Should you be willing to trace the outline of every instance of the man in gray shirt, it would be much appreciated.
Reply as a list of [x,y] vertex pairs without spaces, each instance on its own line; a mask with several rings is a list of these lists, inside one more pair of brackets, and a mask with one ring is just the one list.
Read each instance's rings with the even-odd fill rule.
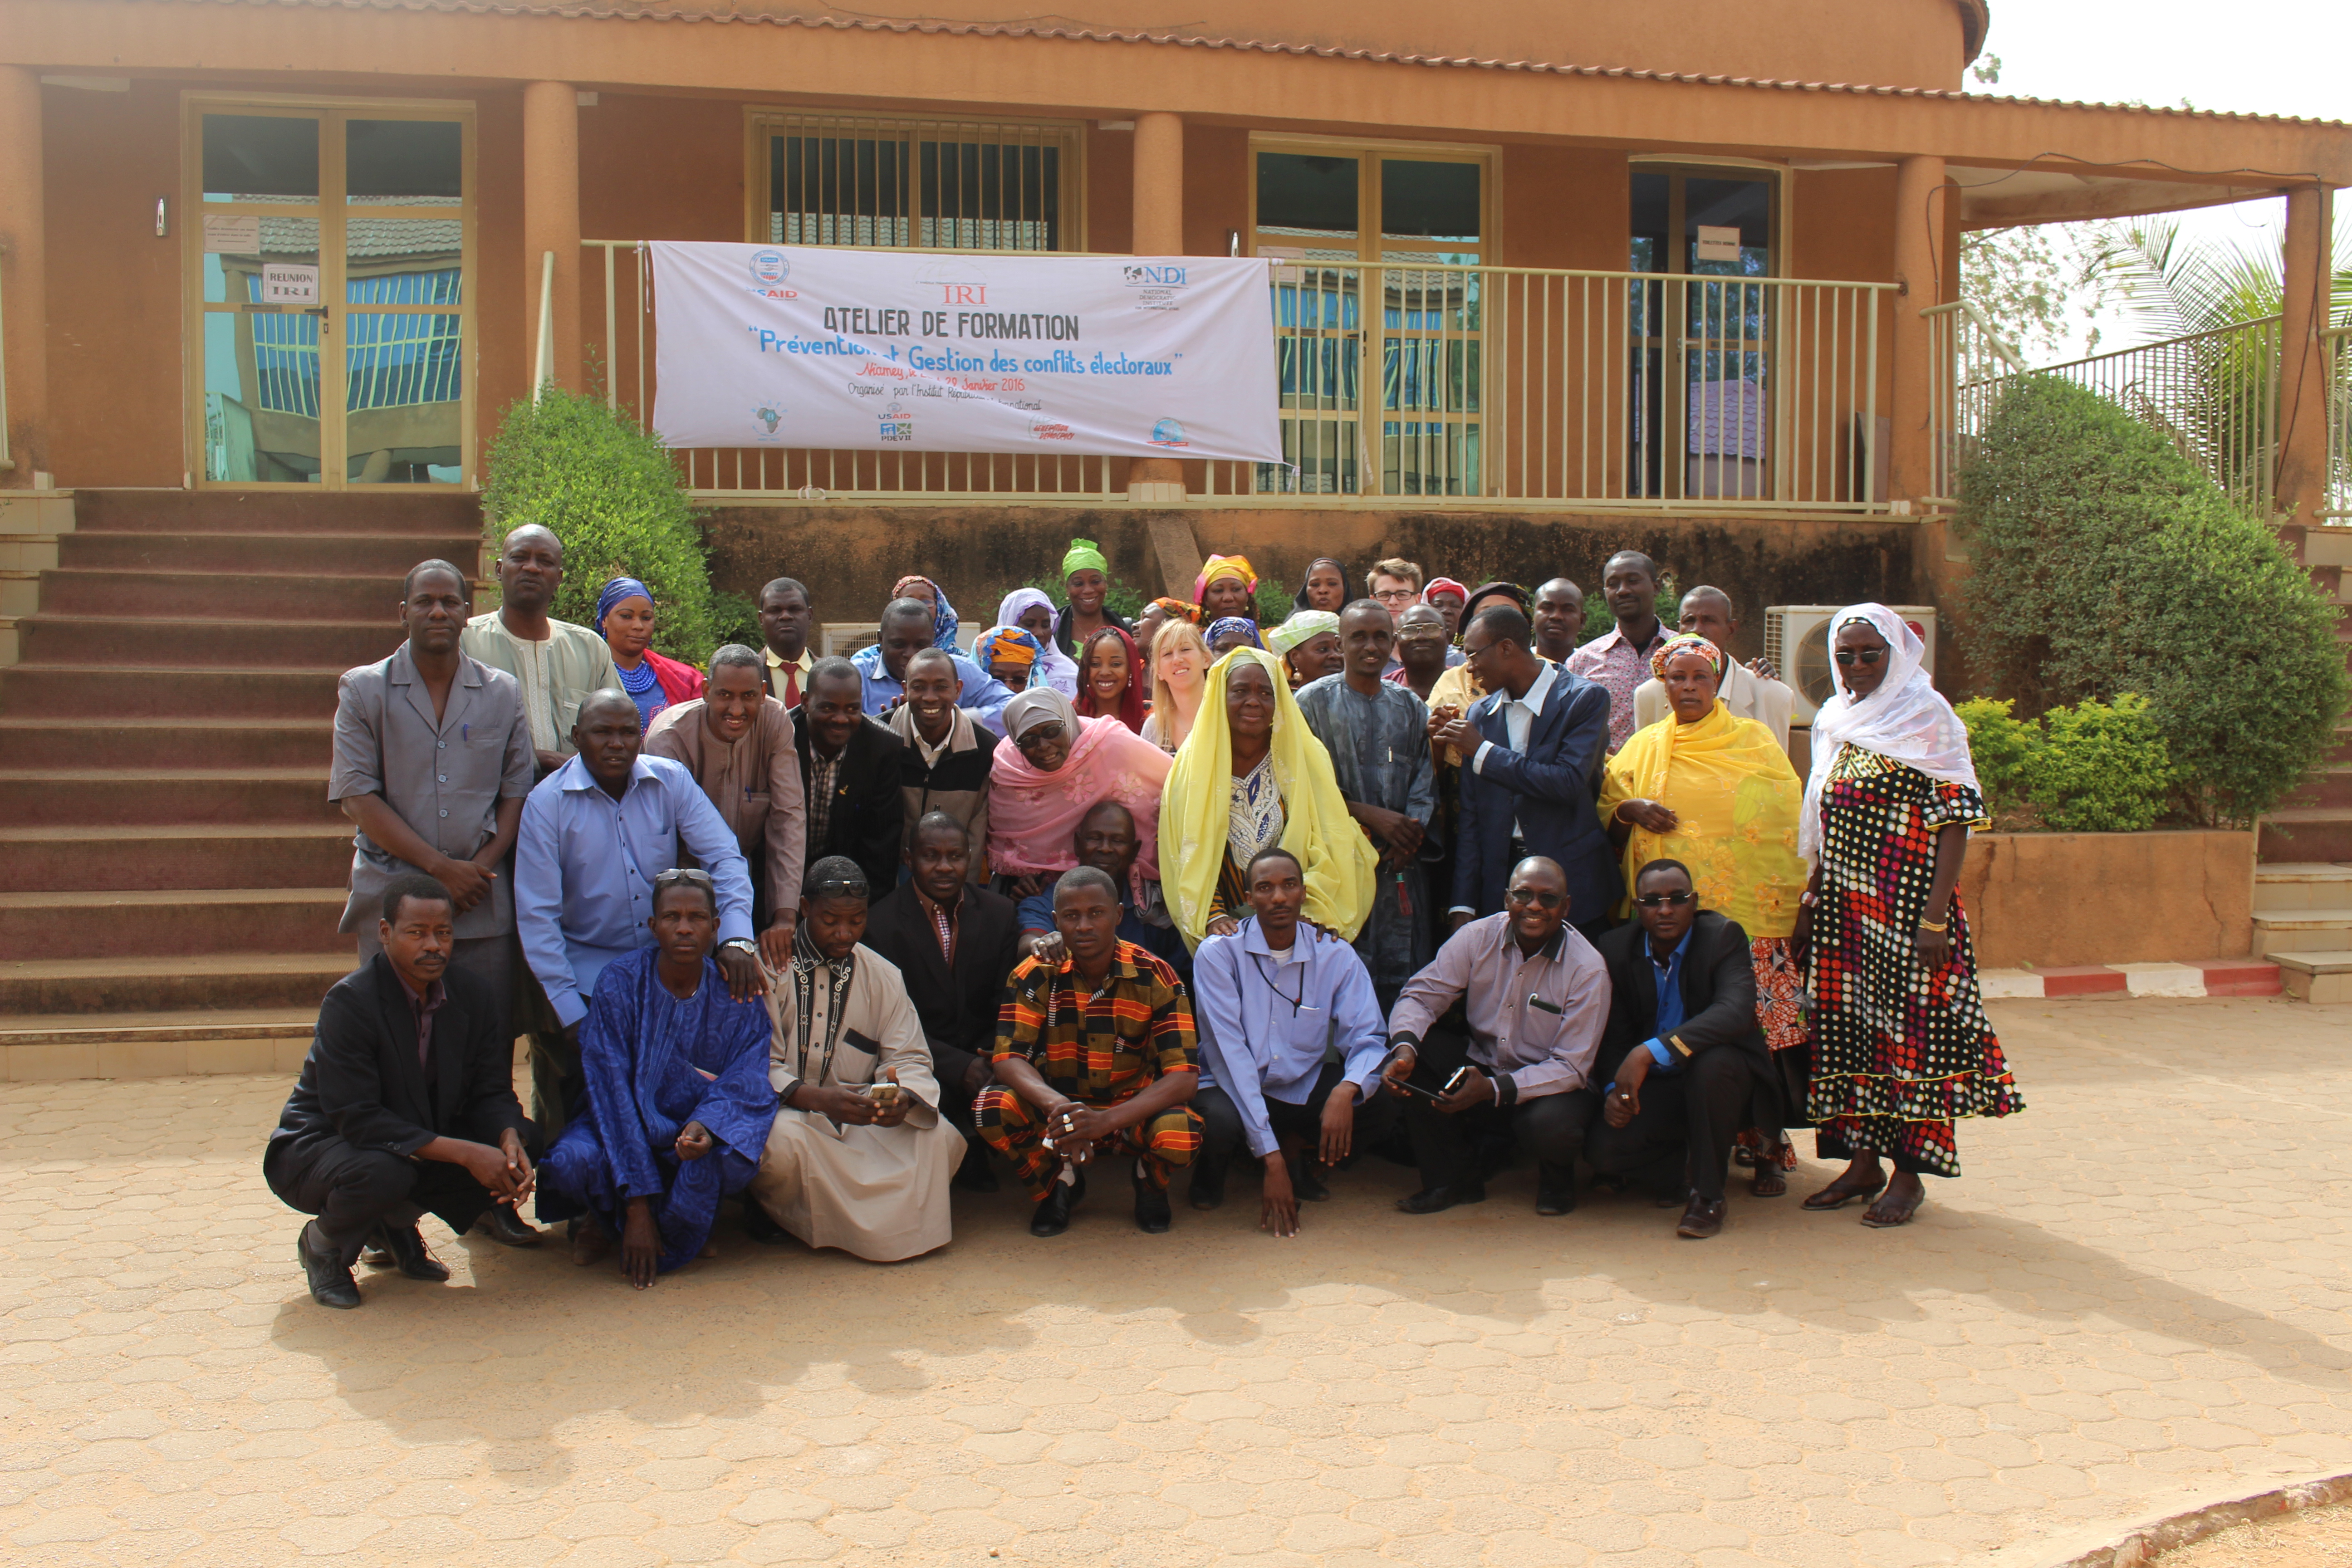
[[459,651],[469,600],[468,583],[457,566],[432,559],[412,569],[404,583],[401,618],[409,640],[386,659],[346,672],[340,684],[329,796],[356,826],[350,899],[339,930],[356,936],[360,966],[380,952],[377,915],[385,886],[403,872],[425,872],[447,889],[454,900],[456,945],[450,966],[481,979],[495,1003],[499,1038],[509,1042],[513,894],[503,869],[532,780],[534,752],[516,679]]

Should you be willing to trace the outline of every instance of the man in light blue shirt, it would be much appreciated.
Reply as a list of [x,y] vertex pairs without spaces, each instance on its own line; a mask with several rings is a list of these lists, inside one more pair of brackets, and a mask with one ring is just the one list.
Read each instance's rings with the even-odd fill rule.
[[[533,1036],[535,1119],[544,1130],[550,1111],[560,1127],[577,1104],[579,1026],[604,964],[651,942],[654,879],[677,864],[680,842],[716,884],[720,945],[714,956],[738,1001],[765,993],[753,937],[748,867],[735,836],[686,767],[667,758],[643,756],[637,710],[625,691],[593,692],[582,702],[572,738],[577,752],[533,789],[523,807],[517,850],[516,920],[525,957],[563,1028],[559,1038]],[[541,1218],[566,1217],[550,1212],[549,1194],[541,1194]]]
[[[868,716],[883,716],[904,698],[907,663],[916,652],[934,646],[935,626],[933,607],[918,599],[898,599],[885,607],[879,625],[879,642],[851,656],[863,681],[863,709]],[[957,706],[969,711],[973,721],[998,737],[1003,737],[1002,710],[1014,694],[963,654],[947,649],[961,682]]]
[[1283,1237],[1297,1232],[1297,1199],[1323,1200],[1330,1195],[1320,1173],[1348,1159],[1359,1142],[1381,1138],[1397,1115],[1395,1099],[1379,1093],[1388,1034],[1370,974],[1351,944],[1303,922],[1304,874],[1296,857],[1278,847],[1261,852],[1244,870],[1246,892],[1255,913],[1231,935],[1204,940],[1194,959],[1194,1002],[1202,1062],[1201,1084],[1192,1104],[1206,1124],[1190,1194],[1194,1209],[1212,1209],[1223,1203],[1224,1176],[1241,1144],[1264,1165],[1262,1226]]

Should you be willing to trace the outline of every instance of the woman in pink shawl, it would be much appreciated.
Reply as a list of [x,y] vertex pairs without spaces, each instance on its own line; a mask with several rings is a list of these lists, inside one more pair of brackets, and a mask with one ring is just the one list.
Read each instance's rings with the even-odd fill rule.
[[1006,737],[996,744],[990,780],[987,851],[991,868],[1022,896],[1036,891],[1041,879],[1073,868],[1077,826],[1096,804],[1116,800],[1133,815],[1141,848],[1131,874],[1138,908],[1146,900],[1144,883],[1157,879],[1157,826],[1161,791],[1172,759],[1114,718],[1083,720],[1062,693],[1043,685],[1021,692],[1006,704],[1002,716]]

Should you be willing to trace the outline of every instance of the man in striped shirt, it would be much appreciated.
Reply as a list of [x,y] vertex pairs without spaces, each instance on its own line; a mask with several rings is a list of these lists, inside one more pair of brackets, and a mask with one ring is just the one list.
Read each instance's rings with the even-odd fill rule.
[[1085,1194],[1084,1168],[1099,1154],[1133,1154],[1136,1224],[1149,1234],[1165,1233],[1172,1216],[1167,1191],[1173,1170],[1190,1165],[1201,1143],[1202,1121],[1189,1107],[1199,1079],[1194,1018],[1185,986],[1167,963],[1116,935],[1122,905],[1108,874],[1084,865],[1063,873],[1055,889],[1055,923],[1065,942],[1061,956],[1027,958],[1012,972],[1001,1006],[993,1066],[997,1082],[980,1092],[975,1116],[982,1140],[1008,1158],[1037,1203],[1032,1235],[1052,1237],[1067,1229],[1072,1205]]

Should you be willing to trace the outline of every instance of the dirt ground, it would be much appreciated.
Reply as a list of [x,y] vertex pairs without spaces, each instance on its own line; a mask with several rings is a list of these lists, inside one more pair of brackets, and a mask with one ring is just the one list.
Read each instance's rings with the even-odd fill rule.
[[2154,1559],[2159,1568],[2352,1568],[2352,1505],[2338,1505],[2266,1521],[2228,1531]]

